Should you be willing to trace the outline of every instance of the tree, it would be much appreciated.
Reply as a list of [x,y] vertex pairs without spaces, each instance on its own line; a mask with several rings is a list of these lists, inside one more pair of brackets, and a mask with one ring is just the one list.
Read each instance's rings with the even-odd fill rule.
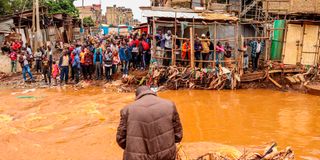
[[79,12],[77,8],[73,4],[75,0],[44,0],[46,1],[45,4],[48,8],[49,10],[49,14],[59,14],[59,13],[63,14],[67,14],[73,17],[79,17]]
[[[48,7],[49,14],[59,14],[59,13],[63,14],[67,14],[73,17],[79,17],[79,12],[77,8],[73,4],[75,0],[39,0],[40,4],[40,6],[43,6]],[[21,12],[24,10],[28,10],[32,9],[33,1],[31,0],[0,0],[0,16],[16,13]]]
[[84,27],[89,27],[94,26],[94,22],[92,18],[90,17],[84,17],[83,19],[83,23]]
[[22,12],[23,10],[27,10],[32,9],[32,1],[30,0],[0,0],[0,16],[12,14]]

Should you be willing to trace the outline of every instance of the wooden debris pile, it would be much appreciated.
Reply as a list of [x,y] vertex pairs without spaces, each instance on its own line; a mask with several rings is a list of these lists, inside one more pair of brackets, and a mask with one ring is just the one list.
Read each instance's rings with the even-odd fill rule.
[[8,78],[8,74],[4,73],[5,72],[0,72],[0,80],[5,79],[7,76]]
[[286,149],[282,150],[278,150],[277,147],[277,143],[272,143],[272,144],[266,147],[265,147],[264,151],[256,150],[250,150],[252,151],[245,150],[242,152],[238,151],[230,150],[231,151],[230,153],[225,151],[223,152],[210,152],[196,158],[185,158],[189,156],[183,155],[187,153],[179,151],[178,149],[177,159],[180,160],[187,160],[191,159],[200,160],[292,160],[296,157],[294,157],[294,153],[291,148],[292,147],[287,147]]
[[172,66],[168,67],[151,67],[148,73],[139,75],[133,74],[123,80],[124,85],[146,85],[152,87],[163,87],[167,89],[171,89],[175,90],[181,88],[200,89],[211,90],[215,90],[213,89],[219,90],[227,88],[230,89],[234,89],[238,87],[240,81],[240,77],[235,68],[231,70],[223,67],[211,69],[212,68],[197,69],[193,69],[189,67],[181,67]]

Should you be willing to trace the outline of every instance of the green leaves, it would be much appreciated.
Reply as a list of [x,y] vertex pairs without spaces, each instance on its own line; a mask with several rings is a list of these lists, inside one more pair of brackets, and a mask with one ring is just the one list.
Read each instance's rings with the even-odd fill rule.
[[[48,7],[48,10],[49,14],[67,14],[73,17],[77,17],[79,16],[79,12],[77,8],[73,4],[75,0],[39,0],[40,6],[44,6]],[[0,0],[0,16],[7,15],[19,12],[21,12],[24,10],[28,10],[32,9],[33,1],[31,0]]]
[[0,0],[0,16],[7,15],[23,11],[23,10],[27,10],[32,8],[32,1],[30,0]]
[[84,17],[83,19],[83,23],[84,27],[89,27],[94,26],[94,22],[92,18],[90,17]]
[[49,9],[49,14],[67,14],[73,17],[77,17],[79,16],[79,12],[77,8],[73,5],[74,0],[46,0],[46,5]]

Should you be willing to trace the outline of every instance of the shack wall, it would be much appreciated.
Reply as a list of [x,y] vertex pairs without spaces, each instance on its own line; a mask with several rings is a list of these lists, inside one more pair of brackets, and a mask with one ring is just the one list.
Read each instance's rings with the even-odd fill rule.
[[267,0],[263,2],[263,7],[266,12],[267,9],[269,13],[285,14],[302,13],[307,13],[320,14],[320,1],[318,0],[286,0],[288,1],[280,0]]
[[320,25],[304,24],[303,25],[299,24],[288,24],[287,28],[287,32],[285,38],[285,42],[283,50],[283,63],[286,64],[295,64],[300,63],[304,65],[314,65],[320,62],[318,58],[320,53],[319,48],[319,35]]

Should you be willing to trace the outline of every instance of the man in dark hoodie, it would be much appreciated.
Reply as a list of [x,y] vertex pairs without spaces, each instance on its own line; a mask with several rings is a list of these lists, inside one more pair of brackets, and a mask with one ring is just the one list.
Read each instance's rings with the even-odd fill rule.
[[123,160],[174,160],[176,156],[176,143],[181,142],[183,136],[182,127],[178,113],[174,103],[159,97],[151,90],[146,86],[140,86],[136,92],[136,101],[122,109],[120,113],[121,117],[119,126],[117,132],[116,140],[119,145],[124,151]]

